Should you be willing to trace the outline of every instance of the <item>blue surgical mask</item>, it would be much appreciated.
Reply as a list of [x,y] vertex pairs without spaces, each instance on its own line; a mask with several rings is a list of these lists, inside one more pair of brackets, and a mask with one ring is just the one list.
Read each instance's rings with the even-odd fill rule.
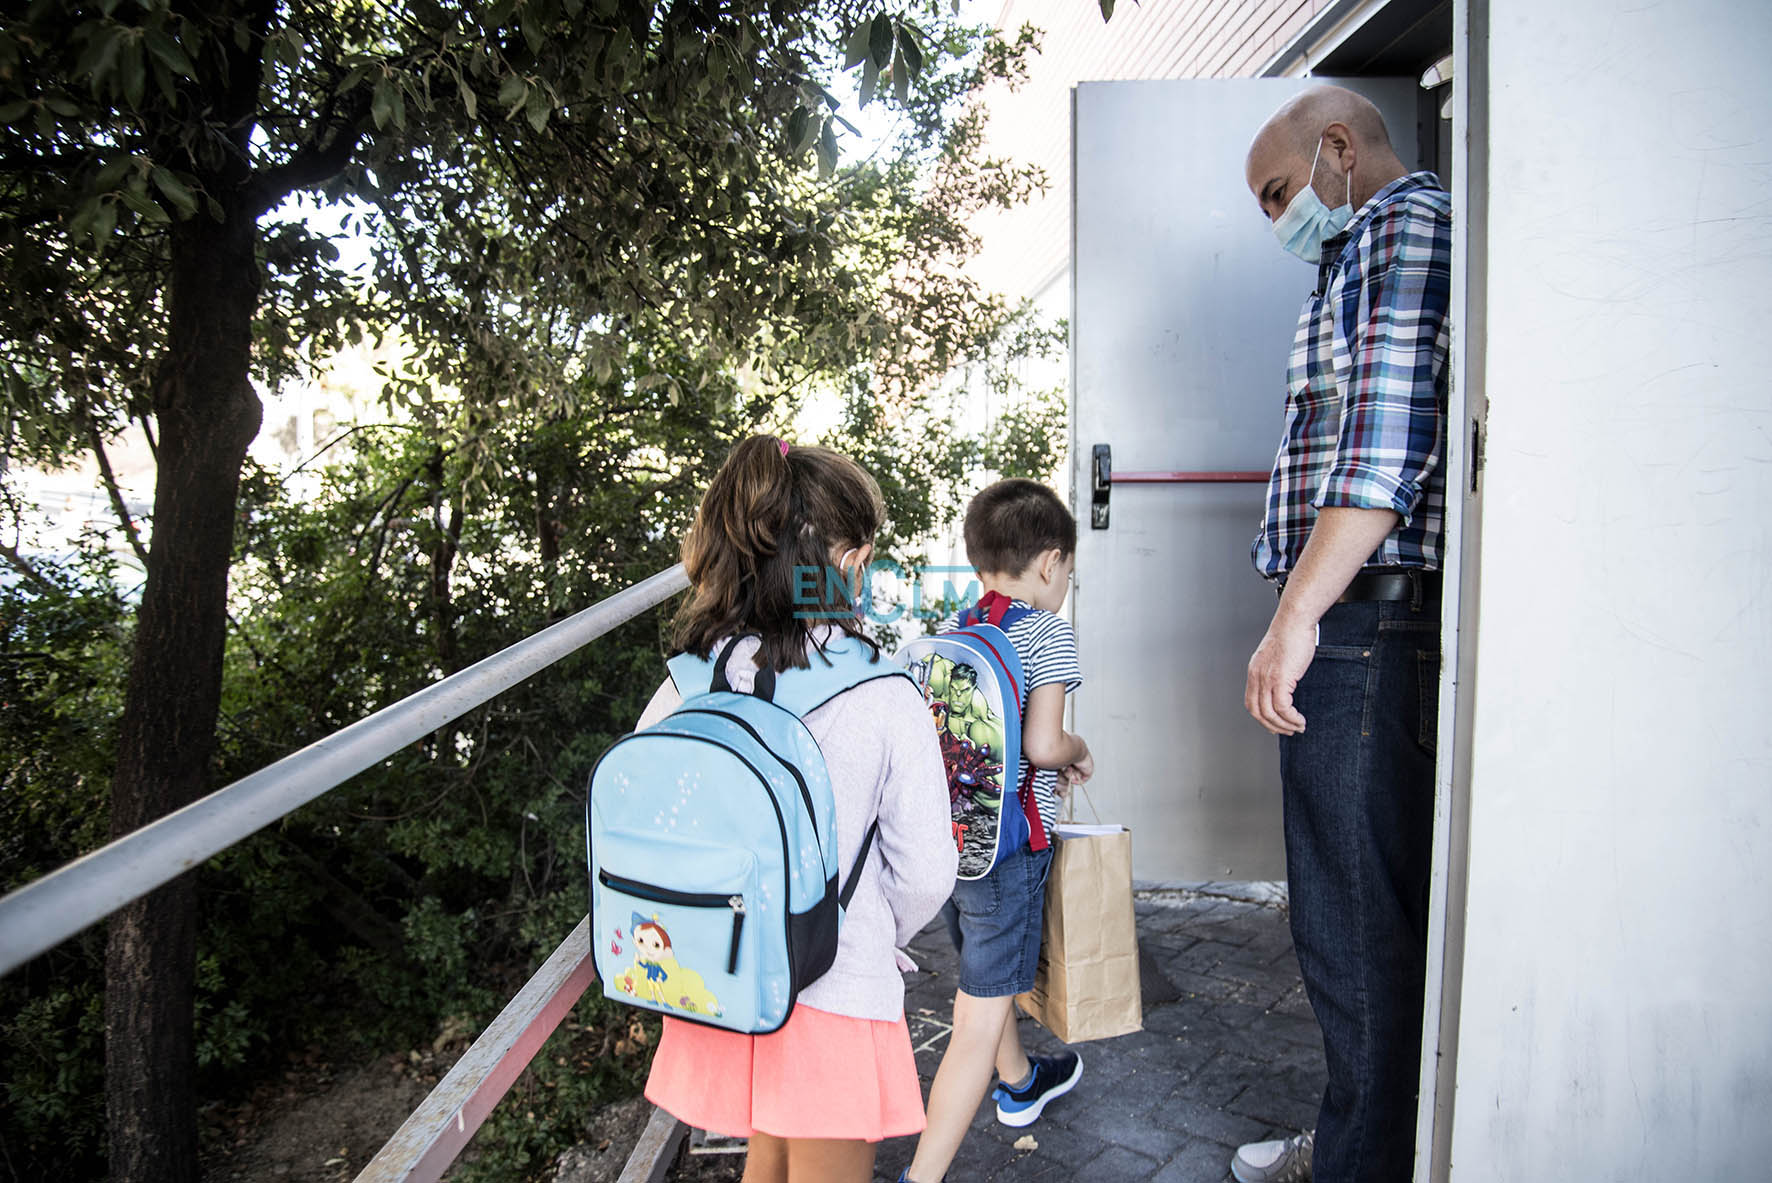
[[1307,184],[1300,189],[1281,216],[1272,225],[1273,233],[1285,249],[1307,263],[1316,264],[1321,260],[1322,244],[1346,227],[1353,215],[1351,204],[1351,173],[1348,178],[1348,199],[1340,206],[1332,210],[1325,206],[1311,184],[1320,155],[1323,140],[1320,136]]

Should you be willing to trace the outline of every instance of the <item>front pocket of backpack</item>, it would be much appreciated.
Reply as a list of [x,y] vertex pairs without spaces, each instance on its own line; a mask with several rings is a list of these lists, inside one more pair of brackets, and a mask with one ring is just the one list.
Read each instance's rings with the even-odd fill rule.
[[[758,899],[756,859],[748,852],[710,848],[671,853],[680,873],[673,885],[658,884],[656,869],[645,876],[626,875],[608,866],[599,867],[598,959],[607,996],[671,1014],[744,1030],[755,1020],[759,1002],[754,908]],[[662,865],[654,858],[636,860],[653,869]]]

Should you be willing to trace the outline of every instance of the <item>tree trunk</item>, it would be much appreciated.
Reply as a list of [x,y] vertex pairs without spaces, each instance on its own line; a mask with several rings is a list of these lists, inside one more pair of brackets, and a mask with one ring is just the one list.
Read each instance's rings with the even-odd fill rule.
[[557,569],[560,552],[561,526],[555,515],[555,499],[547,490],[544,477],[538,471],[535,476],[535,519],[540,559],[550,578]]
[[[155,412],[160,431],[152,539],[123,716],[112,797],[111,835],[119,837],[193,801],[205,791],[221,689],[229,572],[240,468],[262,413],[249,379],[251,328],[259,287],[253,217],[237,212],[222,224],[200,215],[171,228],[168,349],[155,383]],[[193,1016],[197,900],[194,878],[189,873],[113,915],[107,932],[106,1080],[111,1176],[118,1183],[198,1183]]]
[[[449,499],[447,519],[439,505],[433,514],[436,533],[430,556],[432,565],[430,595],[433,623],[436,634],[436,650],[442,673],[447,676],[459,671],[461,665],[455,629],[456,615],[453,606],[451,584],[453,564],[458,555],[463,522],[462,496],[458,492]],[[442,467],[440,461],[437,465],[439,481]]]
[[[444,472],[442,454],[438,453],[432,462],[433,496],[433,522],[436,532],[430,551],[431,566],[430,603],[437,658],[442,674],[446,677],[459,671],[461,664],[455,629],[456,617],[452,602],[451,573],[458,553],[463,521],[462,497],[458,491],[449,501],[447,519],[443,514],[441,484]],[[458,752],[459,723],[451,720],[433,733],[436,758],[446,766],[457,766],[462,755]]]

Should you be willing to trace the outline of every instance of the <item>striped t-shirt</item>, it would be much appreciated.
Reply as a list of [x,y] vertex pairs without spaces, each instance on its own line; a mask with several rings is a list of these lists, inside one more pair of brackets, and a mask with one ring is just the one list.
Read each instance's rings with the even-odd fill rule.
[[[1023,712],[1033,689],[1048,684],[1062,682],[1068,694],[1083,684],[1074,629],[1069,621],[1056,613],[1034,608],[1017,598],[1012,606],[1029,610],[1006,630],[1006,635],[1016,651],[1023,668]],[[1057,770],[1042,769],[1037,771],[1033,783],[1034,798],[1049,835],[1058,822]],[[1023,755],[1013,784],[1018,788],[1027,775],[1028,763]],[[958,626],[958,613],[942,620],[937,631],[946,632]]]

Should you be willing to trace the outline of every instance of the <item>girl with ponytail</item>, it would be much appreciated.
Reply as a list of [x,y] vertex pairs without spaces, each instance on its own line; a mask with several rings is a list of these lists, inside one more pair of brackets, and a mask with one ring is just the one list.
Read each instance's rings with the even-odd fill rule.
[[[835,801],[839,867],[853,865],[868,826],[877,816],[880,828],[845,914],[831,970],[804,988],[786,1025],[770,1035],[752,1036],[666,1017],[645,1093],[652,1102],[694,1127],[750,1139],[745,1183],[864,1183],[872,1178],[875,1145],[884,1138],[919,1133],[925,1124],[921,1092],[904,1012],[897,950],[933,917],[952,891],[956,866],[945,772],[935,731],[919,691],[905,678],[886,678],[859,684],[804,716],[823,753]],[[856,610],[885,508],[876,481],[854,461],[834,451],[758,436],[740,442],[714,476],[682,549],[691,589],[672,636],[676,653],[713,654],[735,635],[747,638],[734,651],[726,673],[734,690],[749,691],[760,667],[778,673],[809,666],[824,645],[844,634],[864,640]],[[644,728],[674,710],[682,698],[667,677],[639,721]]]
[[852,606],[840,596],[861,586],[873,554],[873,539],[884,519],[884,504],[876,481],[851,459],[823,447],[792,447],[780,439],[758,436],[739,443],[713,478],[682,551],[692,590],[674,634],[676,652],[707,653],[716,639],[744,631],[761,633],[763,658],[775,672],[809,666],[807,644],[829,624],[865,641]]

